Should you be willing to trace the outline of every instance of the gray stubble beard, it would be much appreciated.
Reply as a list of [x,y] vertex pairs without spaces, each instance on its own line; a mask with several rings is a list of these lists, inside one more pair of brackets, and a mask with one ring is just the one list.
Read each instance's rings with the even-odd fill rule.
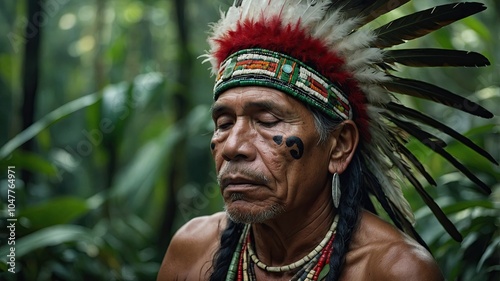
[[[248,224],[257,223],[262,223],[272,219],[276,218],[280,215],[286,211],[283,205],[277,204],[272,205],[268,208],[258,213],[250,213],[231,210],[228,210],[227,205],[228,204],[224,204],[224,209],[226,213],[231,220],[236,223],[244,223]],[[230,198],[231,202],[238,200],[241,200],[245,197],[240,193],[233,193]]]

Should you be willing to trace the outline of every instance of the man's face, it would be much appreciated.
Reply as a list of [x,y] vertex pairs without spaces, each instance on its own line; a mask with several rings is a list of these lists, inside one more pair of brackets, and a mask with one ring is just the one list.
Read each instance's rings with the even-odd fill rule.
[[318,144],[319,138],[312,113],[300,102],[277,90],[261,87],[241,87],[231,89],[223,93],[214,104],[212,114],[215,125],[211,146],[222,194],[227,212],[233,220],[241,222],[262,222],[276,217],[285,212],[300,212],[309,208],[324,190],[328,182],[329,151],[325,145]]

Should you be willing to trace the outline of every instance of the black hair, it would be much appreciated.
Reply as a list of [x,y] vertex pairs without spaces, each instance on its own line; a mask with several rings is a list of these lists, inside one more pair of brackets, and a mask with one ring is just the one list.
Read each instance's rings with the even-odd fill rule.
[[339,219],[335,236],[333,243],[333,251],[330,260],[330,270],[326,280],[331,281],[338,280],[342,272],[345,260],[345,257],[348,251],[352,236],[358,225],[362,204],[364,196],[362,186],[362,174],[361,161],[357,151],[354,155],[352,160],[345,172],[340,175],[341,191],[342,195],[338,210]]
[[214,256],[213,263],[213,271],[210,277],[209,281],[219,281],[224,280],[228,272],[232,257],[235,251],[240,237],[244,226],[244,224],[234,222],[228,218],[227,221],[227,225],[221,236],[220,243],[220,247]]

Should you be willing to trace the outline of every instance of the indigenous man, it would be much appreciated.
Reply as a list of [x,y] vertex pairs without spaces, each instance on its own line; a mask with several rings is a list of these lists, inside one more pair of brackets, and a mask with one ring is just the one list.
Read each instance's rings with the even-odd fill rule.
[[[449,65],[441,52],[458,52],[450,50],[409,50],[387,51],[383,49],[423,35],[452,22],[483,10],[485,6],[475,3],[445,5],[421,12],[417,18],[432,18],[432,24],[421,21],[408,25],[412,15],[372,31],[360,30],[364,24],[384,13],[408,1],[356,1],[245,0],[236,2],[214,27],[210,39],[211,49],[207,56],[217,77],[212,112],[215,127],[211,147],[225,208],[224,212],[194,219],[181,228],[171,241],[158,276],[158,280],[442,280],[441,272],[412,225],[412,213],[395,180],[397,173],[407,178],[426,199],[430,198],[415,177],[413,168],[432,181],[420,163],[403,145],[409,133],[439,152],[441,147],[429,134],[404,118],[410,118],[420,122],[444,125],[398,103],[391,92],[431,99],[450,106],[458,102],[471,102],[441,88],[418,81],[400,78],[387,73],[395,62],[414,66]],[[472,56],[476,59],[474,66],[489,64],[480,54],[463,52],[464,61],[453,61],[453,65],[469,66]],[[371,199],[377,199],[393,220],[394,226],[377,217]],[[431,206],[452,236],[460,240],[460,235],[437,207]],[[476,104],[462,110],[484,117],[491,117],[488,111]],[[423,59],[409,63],[407,58],[418,54]],[[467,144],[490,159],[488,154],[473,144]],[[472,180],[487,189],[473,174]]]

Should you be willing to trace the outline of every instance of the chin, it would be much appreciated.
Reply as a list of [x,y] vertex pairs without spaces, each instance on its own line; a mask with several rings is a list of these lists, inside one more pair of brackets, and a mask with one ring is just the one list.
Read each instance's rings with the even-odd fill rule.
[[[228,216],[233,222],[250,224],[255,223],[262,223],[276,218],[284,212],[284,208],[280,205],[271,205],[267,207],[262,208],[253,206],[241,206],[242,205],[249,205],[252,203],[244,202],[247,204],[242,204],[233,202],[231,203],[226,203],[224,208]],[[239,204],[240,206],[234,206]]]

